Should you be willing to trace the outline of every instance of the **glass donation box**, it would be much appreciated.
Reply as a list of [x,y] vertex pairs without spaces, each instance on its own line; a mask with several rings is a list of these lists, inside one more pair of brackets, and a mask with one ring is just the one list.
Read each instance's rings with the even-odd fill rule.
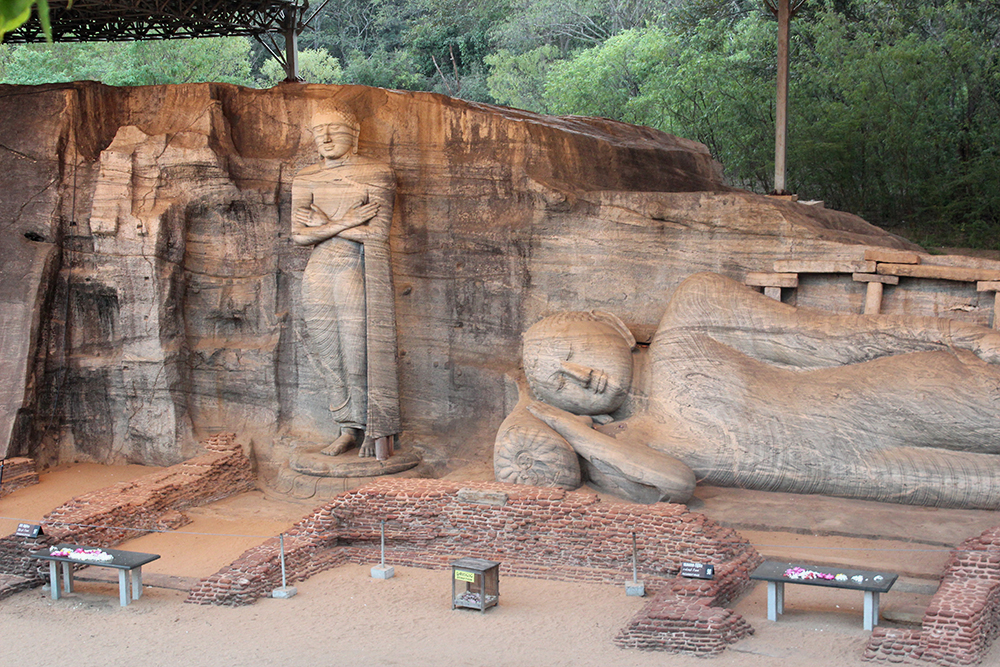
[[488,608],[498,604],[499,592],[499,569],[500,563],[478,558],[465,557],[452,562],[452,609],[459,607],[477,609],[483,612]]

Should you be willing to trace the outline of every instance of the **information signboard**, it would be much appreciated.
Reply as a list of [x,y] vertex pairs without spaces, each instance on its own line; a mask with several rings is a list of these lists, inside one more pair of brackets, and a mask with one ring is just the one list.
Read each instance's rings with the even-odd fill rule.
[[686,562],[682,564],[680,575],[689,578],[708,579],[714,579],[714,565],[708,564]]
[[35,538],[42,534],[41,527],[40,525],[29,524],[25,523],[19,523],[15,535],[17,537],[26,537]]

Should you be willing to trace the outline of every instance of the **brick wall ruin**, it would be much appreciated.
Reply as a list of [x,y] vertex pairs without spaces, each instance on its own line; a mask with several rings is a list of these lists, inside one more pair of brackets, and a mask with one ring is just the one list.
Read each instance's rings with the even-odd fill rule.
[[[470,556],[501,561],[504,575],[621,585],[631,580],[632,532],[636,537],[639,576],[651,597],[644,608],[614,639],[620,647],[713,655],[754,630],[740,615],[724,607],[750,588],[749,572],[762,560],[753,547],[735,532],[679,505],[661,504],[649,506],[601,502],[595,494],[484,482],[383,479],[345,494],[320,507],[284,534],[286,567],[291,583],[345,563],[376,563],[379,559],[379,522],[386,521],[387,564],[444,569],[456,558]],[[43,518],[44,534],[38,538],[0,537],[0,598],[43,583],[43,571],[26,553],[59,542],[77,542],[110,548],[140,531],[174,528],[187,522],[181,510],[251,489],[254,485],[250,463],[232,434],[222,434],[203,443],[206,454],[146,476],[80,496]],[[864,660],[913,663],[928,662],[948,667],[981,663],[1000,631],[1000,526],[969,539],[954,551],[920,629],[876,627],[864,654]],[[273,537],[193,588],[187,601],[201,604],[248,605],[281,585],[278,539]],[[715,563],[715,580],[686,579],[677,576],[682,562]]]
[[984,659],[992,643],[1000,632],[1000,526],[985,530],[980,536],[967,539],[951,555],[938,589],[925,613],[920,629],[893,629],[876,627],[864,654],[865,661],[926,662],[949,666],[978,664]]
[[170,530],[190,522],[181,512],[184,508],[205,504],[255,488],[255,483],[251,463],[233,434],[223,432],[201,443],[206,453],[178,464],[127,482],[122,482],[78,497],[47,514],[41,521],[43,534],[36,538],[9,536],[0,539],[0,599],[17,592],[43,583],[47,566],[27,557],[30,552],[59,543],[78,543],[93,547],[109,548],[150,530]]
[[[639,578],[655,596],[618,640],[621,646],[712,655],[753,630],[738,614],[715,606],[735,600],[751,586],[749,574],[763,559],[739,534],[679,505],[660,503],[652,506],[601,502],[596,494],[486,482],[454,482],[418,479],[383,479],[344,494],[321,507],[285,534],[285,563],[288,582],[299,581],[343,563],[378,563],[381,521],[385,521],[387,564],[442,569],[461,556],[501,561],[501,574],[555,580],[623,584],[632,579],[632,533],[636,539]],[[272,538],[194,587],[186,601],[199,604],[240,605],[252,603],[281,585],[279,540]],[[714,563],[716,576],[713,580],[684,579],[677,576],[683,562]]]
[[39,481],[34,460],[29,458],[21,457],[14,457],[0,460],[0,498],[18,489],[35,484]]
[[753,633],[753,629],[744,618],[730,609],[714,606],[711,599],[697,598],[679,598],[670,590],[658,593],[646,606],[615,638],[614,643],[621,648],[634,648],[642,650],[667,650],[673,652],[691,653],[699,656],[717,655],[729,645]]

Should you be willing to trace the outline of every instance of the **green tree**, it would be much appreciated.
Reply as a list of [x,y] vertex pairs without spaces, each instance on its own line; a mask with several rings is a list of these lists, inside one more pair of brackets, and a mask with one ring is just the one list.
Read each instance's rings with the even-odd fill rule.
[[725,168],[728,177],[734,184],[763,192],[770,189],[773,171],[774,125],[774,100],[776,73],[776,25],[757,11],[731,25],[704,19],[694,30],[684,34],[672,34],[659,38],[665,46],[658,65],[651,67],[638,95],[629,103],[630,117],[636,123],[648,125],[704,143]]
[[996,50],[990,46],[997,36],[974,3],[953,2],[914,10],[916,19],[903,26],[896,13],[893,21],[869,23],[850,21],[844,14],[828,11],[814,22],[801,25],[792,92],[789,149],[789,181],[840,208],[853,211],[881,225],[909,233],[929,243],[987,245],[1000,248],[1000,174],[995,157],[1000,134],[1000,69]]
[[545,88],[545,97],[548,108],[554,113],[600,116],[632,122],[640,122],[650,120],[636,115],[632,107],[634,100],[642,96],[649,78],[669,60],[673,59],[676,43],[667,33],[657,29],[647,30],[635,29],[616,35],[600,45],[575,52],[572,57],[555,63],[550,66]]
[[491,95],[498,103],[547,114],[549,110],[545,98],[545,87],[551,65],[557,60],[558,48],[553,45],[544,45],[522,54],[516,54],[504,49],[498,51],[485,57],[484,62],[489,69],[487,84]]
[[361,52],[354,52],[348,55],[347,65],[344,69],[343,81],[347,83],[395,89],[414,90],[426,90],[428,86],[426,78],[422,75],[416,58],[410,51],[403,49],[390,52],[380,49],[368,55]]
[[760,14],[752,14],[733,27],[703,20],[694,31],[681,35],[659,28],[628,30],[593,48],[576,52],[571,58],[551,65],[545,89],[546,106],[555,113],[603,116],[653,127],[705,143],[725,167],[732,182],[759,190],[766,190],[773,168],[774,29]]
[[[304,80],[310,83],[331,84],[341,84],[344,77],[342,68],[339,61],[324,49],[302,49],[298,54],[299,76]],[[261,68],[261,84],[268,87],[276,85],[284,80],[286,76],[284,69],[274,58],[268,58]]]
[[340,0],[328,4],[313,20],[308,31],[303,32],[299,39],[300,45],[305,48],[321,48],[328,51],[345,65],[356,54],[360,53],[366,58],[378,51],[395,51],[402,46],[401,34],[419,10],[410,6],[408,0]]
[[93,42],[19,45],[5,46],[0,61],[0,82],[17,84],[33,84],[81,80],[97,80],[112,85],[124,86],[213,81],[252,86],[257,84],[250,71],[250,47],[248,38],[231,37],[184,40],[133,42]]
[[418,10],[401,36],[407,49],[413,54],[422,74],[426,77],[428,89],[469,100],[492,102],[486,82],[487,68],[483,60],[493,50],[490,32],[504,17],[508,8],[507,0],[411,0],[410,7]]
[[415,90],[434,90],[466,99],[492,101],[486,83],[487,69],[482,60],[493,50],[489,32],[505,14],[507,0],[347,0],[342,3],[330,3],[313,22],[314,29],[303,34],[300,43],[317,48],[325,48],[342,62],[345,82]]
[[593,47],[622,32],[639,28],[662,26],[669,13],[677,7],[679,0],[513,0],[509,13],[504,20],[495,27],[493,37],[499,46],[515,53],[522,53],[533,50],[542,45],[556,45],[564,57],[577,48]]

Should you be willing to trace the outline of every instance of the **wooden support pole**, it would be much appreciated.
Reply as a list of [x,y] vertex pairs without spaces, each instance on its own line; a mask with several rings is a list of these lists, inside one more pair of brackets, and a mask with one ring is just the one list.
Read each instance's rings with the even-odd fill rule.
[[285,82],[300,82],[304,80],[299,76],[297,42],[296,10],[293,8],[287,8],[284,18],[285,58],[285,71],[286,75]]
[[791,0],[777,0],[778,18],[777,62],[776,132],[775,137],[775,179],[774,194],[781,195],[788,194],[786,190],[786,155],[787,133],[787,111],[789,76],[789,28],[791,13],[789,4]]

